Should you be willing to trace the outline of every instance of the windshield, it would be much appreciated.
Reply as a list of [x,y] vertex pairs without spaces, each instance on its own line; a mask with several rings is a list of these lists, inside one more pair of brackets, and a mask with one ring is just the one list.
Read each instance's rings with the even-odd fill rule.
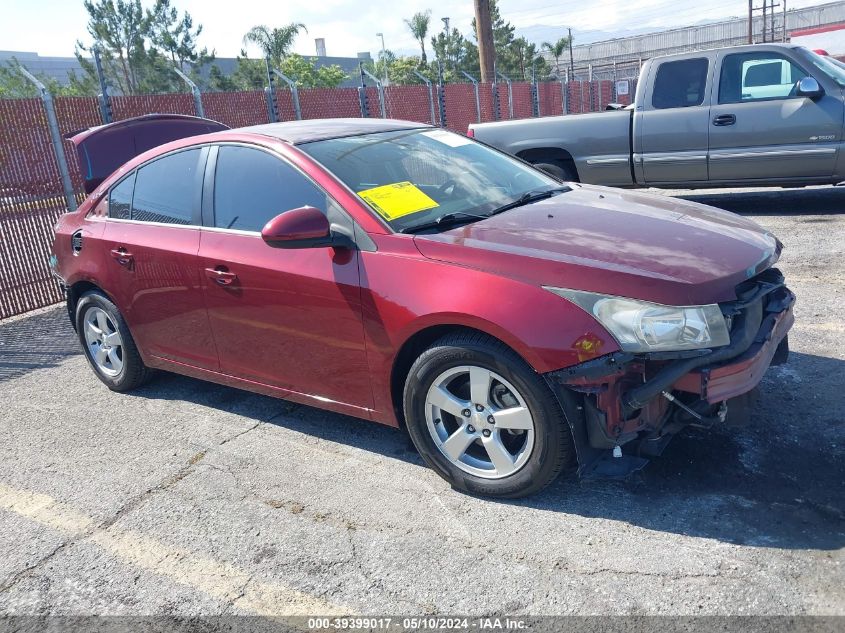
[[385,132],[306,143],[298,147],[322,164],[355,192],[396,231],[409,232],[450,214],[457,214],[466,222],[478,220],[475,216],[486,216],[507,204],[517,201],[526,194],[553,189],[561,185],[550,177],[518,161],[463,136],[435,128]]
[[845,87],[845,65],[830,57],[820,55],[807,49],[803,49],[808,56],[813,65],[831,78],[841,87]]

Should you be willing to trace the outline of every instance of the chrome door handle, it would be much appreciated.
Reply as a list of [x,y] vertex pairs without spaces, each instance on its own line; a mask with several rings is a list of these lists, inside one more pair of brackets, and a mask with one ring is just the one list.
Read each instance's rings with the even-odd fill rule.
[[132,254],[126,251],[126,249],[122,247],[111,249],[110,253],[113,258],[117,261],[117,263],[123,266],[128,266],[133,262],[134,258]]
[[205,268],[205,273],[208,278],[213,280],[220,285],[230,285],[237,279],[237,275],[229,271],[226,267],[221,265],[213,268]]

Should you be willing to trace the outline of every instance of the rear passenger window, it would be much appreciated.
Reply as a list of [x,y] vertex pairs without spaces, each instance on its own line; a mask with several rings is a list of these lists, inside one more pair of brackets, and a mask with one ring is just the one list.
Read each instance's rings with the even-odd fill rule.
[[652,104],[655,109],[662,109],[688,107],[701,105],[704,101],[708,67],[708,60],[704,58],[697,58],[677,61],[664,62],[658,67],[652,95]]
[[118,219],[130,219],[131,206],[135,176],[135,172],[121,182],[110,191],[108,207],[108,217]]
[[132,208],[132,220],[185,225],[194,224],[193,211],[196,203],[199,180],[197,172],[200,149],[193,149],[172,154],[156,160],[142,167],[137,171]]
[[215,173],[214,203],[215,227],[259,232],[268,221],[282,212],[305,206],[316,207],[325,213],[327,209],[327,195],[295,168],[279,158],[264,151],[241,146],[224,146],[219,147]]

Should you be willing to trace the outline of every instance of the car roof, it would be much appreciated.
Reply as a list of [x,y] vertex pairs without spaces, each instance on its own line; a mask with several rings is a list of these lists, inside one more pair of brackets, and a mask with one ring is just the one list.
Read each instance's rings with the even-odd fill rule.
[[344,118],[333,118],[282,122],[265,124],[240,128],[231,131],[241,133],[253,133],[273,137],[292,144],[299,144],[330,139],[382,132],[425,128],[432,127],[428,124],[392,119]]

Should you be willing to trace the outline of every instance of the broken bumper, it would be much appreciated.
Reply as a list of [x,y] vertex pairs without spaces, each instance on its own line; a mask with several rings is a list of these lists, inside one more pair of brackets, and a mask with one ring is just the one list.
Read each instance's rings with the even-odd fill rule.
[[752,344],[745,352],[723,364],[710,367],[703,367],[686,374],[673,384],[671,389],[696,394],[711,405],[739,396],[752,390],[761,380],[768,367],[773,364],[783,364],[788,354],[788,340],[787,333],[794,323],[792,300],[789,306],[762,323],[757,336]]

